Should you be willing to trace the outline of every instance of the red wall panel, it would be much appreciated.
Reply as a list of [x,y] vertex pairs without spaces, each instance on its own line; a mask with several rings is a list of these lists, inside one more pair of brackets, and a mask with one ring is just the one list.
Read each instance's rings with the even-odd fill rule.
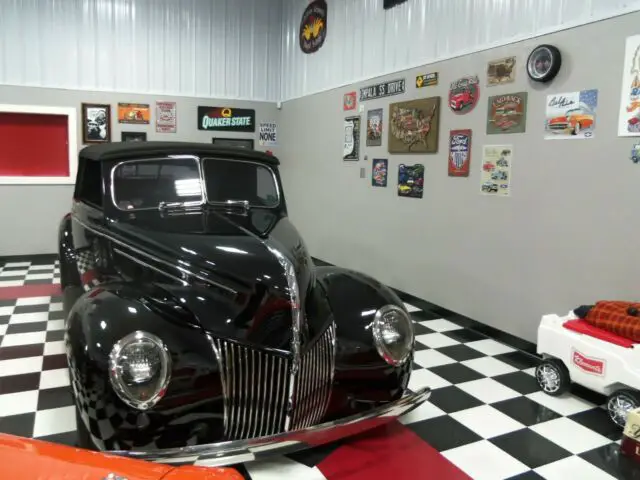
[[49,177],[69,177],[68,126],[68,117],[64,115],[0,112],[0,176]]

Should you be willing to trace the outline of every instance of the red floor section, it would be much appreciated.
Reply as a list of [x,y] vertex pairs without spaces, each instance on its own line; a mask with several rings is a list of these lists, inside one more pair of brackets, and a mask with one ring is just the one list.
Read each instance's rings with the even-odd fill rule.
[[60,284],[39,284],[35,285],[28,285],[16,287],[0,287],[0,300],[10,300],[20,298],[46,296],[61,295]]
[[450,462],[437,451],[400,423],[395,422],[370,434],[352,438],[348,444],[339,448],[325,458],[318,466],[327,479],[354,480],[406,480],[429,479],[456,480],[470,480],[471,478]]

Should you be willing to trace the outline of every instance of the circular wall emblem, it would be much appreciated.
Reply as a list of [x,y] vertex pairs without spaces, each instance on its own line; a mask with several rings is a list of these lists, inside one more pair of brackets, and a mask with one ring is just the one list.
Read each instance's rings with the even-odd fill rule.
[[559,72],[561,64],[561,55],[559,50],[555,47],[551,45],[541,45],[533,49],[528,58],[527,63],[527,72],[530,79],[534,81],[543,83],[551,81]]
[[321,48],[326,38],[327,28],[327,4],[325,0],[315,0],[306,7],[303,13],[300,25],[299,39],[301,50],[307,54],[313,53]]
[[478,101],[480,93],[478,76],[468,76],[458,79],[450,84],[449,97],[449,105],[452,111],[457,114],[465,114],[473,110]]

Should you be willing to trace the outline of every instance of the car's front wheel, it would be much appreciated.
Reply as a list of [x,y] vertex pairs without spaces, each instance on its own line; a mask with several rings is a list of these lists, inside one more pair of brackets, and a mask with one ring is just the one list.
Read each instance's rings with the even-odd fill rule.
[[621,428],[625,427],[628,412],[639,407],[640,407],[640,394],[634,390],[622,389],[614,392],[610,395],[607,401],[607,410],[612,421]]
[[542,391],[551,396],[559,396],[566,392],[570,388],[571,384],[570,374],[564,363],[556,359],[546,359],[539,364],[535,371],[535,376],[538,384]]

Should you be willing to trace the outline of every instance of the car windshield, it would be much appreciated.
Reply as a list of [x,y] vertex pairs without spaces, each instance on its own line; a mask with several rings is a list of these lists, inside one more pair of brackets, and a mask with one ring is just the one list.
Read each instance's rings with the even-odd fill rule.
[[128,161],[120,164],[115,167],[112,174],[112,194],[114,203],[119,209],[126,210],[155,209],[163,204],[181,204],[188,203],[201,204],[203,200],[198,161],[195,157],[179,158]]
[[248,161],[206,158],[203,162],[203,169],[208,202],[212,203],[247,202],[249,206],[258,207],[276,207],[279,203],[278,189],[274,173],[270,168],[261,164]]
[[[112,176],[112,190],[113,202],[119,209],[127,210],[156,209],[163,206],[199,205],[203,203],[203,196],[199,160],[193,157],[128,161],[115,166]],[[276,207],[279,203],[278,189],[274,173],[269,167],[253,162],[222,159],[204,159],[202,163],[208,202],[212,204],[235,202],[243,202],[252,207]]]

